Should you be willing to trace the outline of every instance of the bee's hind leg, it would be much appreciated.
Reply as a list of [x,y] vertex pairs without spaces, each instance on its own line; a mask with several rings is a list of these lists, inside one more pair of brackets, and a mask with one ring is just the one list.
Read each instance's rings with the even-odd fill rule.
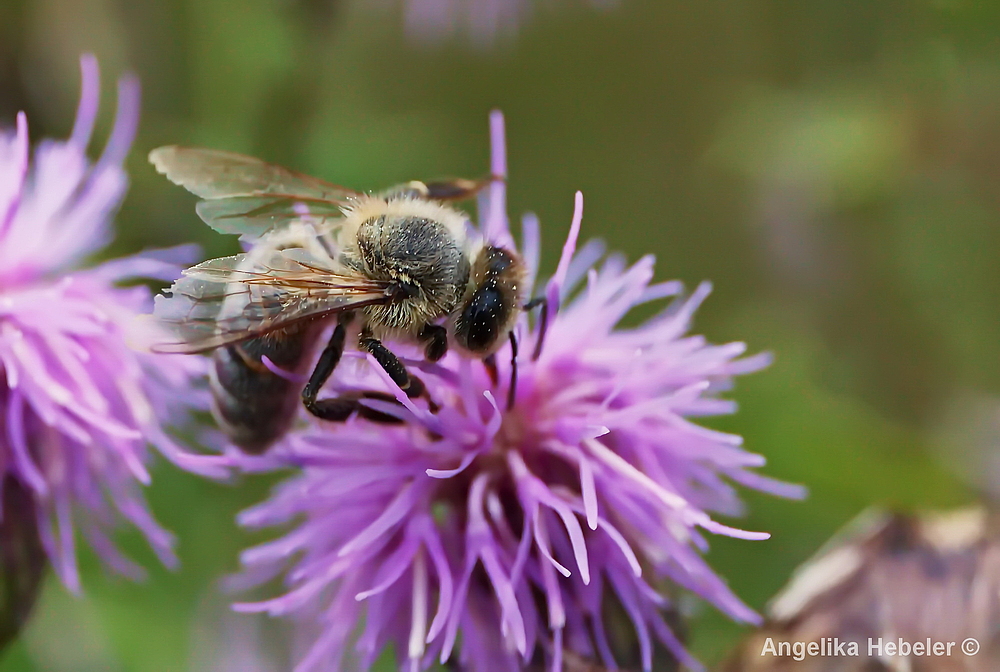
[[342,315],[328,343],[322,352],[318,361],[301,393],[303,404],[310,413],[324,419],[324,413],[317,398],[319,391],[329,378],[338,364],[343,354],[346,337],[346,328],[351,319],[349,315]]
[[362,400],[373,399],[398,404],[397,399],[386,393],[370,391],[345,394],[337,397],[322,399],[315,402],[314,407],[309,409],[311,413],[324,420],[334,422],[346,422],[354,413],[367,420],[384,424],[400,424],[404,421],[396,416],[378,411],[364,404]]
[[396,402],[395,398],[388,394],[377,392],[352,393],[330,398],[316,399],[319,391],[329,378],[340,361],[345,347],[346,329],[352,318],[351,314],[343,314],[340,319],[328,343],[324,349],[302,393],[303,406],[313,415],[323,420],[338,422],[346,421],[354,413],[371,421],[393,424],[401,422],[397,417],[377,411],[363,404],[362,399],[376,399],[385,401]]
[[479,180],[457,179],[423,183],[426,189],[426,198],[442,201],[454,201],[465,200],[473,198],[485,187],[495,180],[503,179],[491,177]]
[[471,199],[491,183],[495,181],[503,181],[503,177],[491,176],[480,180],[456,179],[430,182],[415,181],[393,187],[382,194],[386,198],[407,197],[441,201],[458,201]]
[[[511,348],[511,366],[510,381],[507,396],[507,410],[512,409],[515,403],[518,383],[518,365],[517,361],[518,353],[518,342],[513,330],[508,335]],[[499,372],[495,354],[491,354],[481,360],[494,387],[499,384]]]

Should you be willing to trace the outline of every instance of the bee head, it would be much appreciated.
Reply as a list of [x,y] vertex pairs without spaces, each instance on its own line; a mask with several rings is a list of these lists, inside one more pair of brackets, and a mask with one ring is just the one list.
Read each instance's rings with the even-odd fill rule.
[[522,301],[521,290],[523,285],[524,269],[520,260],[514,253],[503,248],[487,246],[474,259],[470,281],[470,285],[455,321],[454,330],[455,341],[460,348],[478,357],[485,357],[496,351],[504,341],[517,319]]

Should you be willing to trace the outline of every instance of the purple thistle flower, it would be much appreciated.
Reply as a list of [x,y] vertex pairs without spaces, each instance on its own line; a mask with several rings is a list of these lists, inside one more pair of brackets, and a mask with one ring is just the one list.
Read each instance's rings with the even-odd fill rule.
[[0,129],[0,372],[0,488],[14,481],[34,498],[40,542],[62,581],[72,592],[81,589],[74,546],[79,533],[111,568],[133,578],[143,571],[118,551],[109,537],[121,521],[137,526],[166,565],[175,565],[171,535],[153,520],[138,487],[149,483],[147,443],[151,443],[176,463],[208,475],[219,474],[218,458],[185,455],[159,425],[201,398],[188,392],[193,380],[204,372],[198,359],[135,354],[125,344],[134,316],[149,311],[151,293],[144,286],[120,287],[115,283],[137,277],[169,279],[177,274],[178,250],[111,261],[86,270],[72,271],[83,258],[101,249],[111,237],[111,220],[127,189],[127,177],[121,165],[136,131],[139,107],[139,82],[130,76],[119,81],[117,115],[108,143],[96,164],[85,155],[98,109],[99,75],[95,58],[82,57],[82,92],[74,128],[68,141],[43,140],[30,152],[25,114],[18,114],[15,131]]
[[[462,34],[466,35],[472,44],[482,47],[490,47],[499,41],[509,40],[515,36],[521,26],[529,22],[539,5],[550,4],[534,0],[404,0],[404,16],[406,32],[417,41],[427,43],[438,43]],[[609,8],[616,5],[618,0],[589,0],[588,4],[600,8]]]
[[[710,290],[705,284],[685,298],[678,282],[654,283],[651,256],[629,267],[594,241],[577,250],[583,199],[578,193],[573,223],[556,271],[546,286],[549,328],[537,361],[530,356],[542,333],[523,316],[517,330],[520,343],[519,383],[513,408],[505,408],[510,368],[502,365],[498,386],[483,365],[453,352],[434,365],[423,361],[417,348],[392,345],[421,376],[441,410],[434,412],[406,397],[368,355],[348,352],[332,384],[339,391],[378,389],[393,393],[399,405],[370,399],[371,407],[406,421],[400,425],[377,425],[357,418],[341,425],[314,422],[263,457],[232,456],[244,471],[300,467],[268,500],[239,516],[244,526],[294,525],[284,537],[244,551],[240,586],[256,585],[284,573],[287,592],[271,600],[236,605],[238,610],[297,617],[307,638],[296,672],[350,668],[367,670],[386,645],[393,645],[402,670],[417,671],[450,659],[469,672],[519,671],[541,650],[553,670],[561,670],[564,649],[617,670],[601,610],[607,599],[616,600],[630,619],[645,671],[650,669],[657,639],[681,661],[698,669],[663,618],[669,602],[654,586],[665,578],[705,598],[736,620],[756,622],[757,617],[704,562],[705,532],[747,539],[766,539],[766,533],[745,532],[713,521],[708,512],[737,513],[740,507],[731,482],[783,496],[800,497],[802,490],[755,474],[765,458],[742,450],[740,437],[696,426],[689,418],[731,413],[736,405],[718,397],[735,376],[767,366],[768,355],[744,356],[745,344],[710,345],[703,337],[686,335],[694,312]],[[496,181],[484,198],[482,235],[493,244],[512,245],[505,213],[505,185]],[[675,297],[662,312],[635,329],[615,328],[635,305]],[[534,217],[524,218],[522,254],[534,279],[539,255],[539,229]],[[506,175],[502,116],[492,116],[493,174]],[[501,365],[511,360],[509,346],[497,358]]]

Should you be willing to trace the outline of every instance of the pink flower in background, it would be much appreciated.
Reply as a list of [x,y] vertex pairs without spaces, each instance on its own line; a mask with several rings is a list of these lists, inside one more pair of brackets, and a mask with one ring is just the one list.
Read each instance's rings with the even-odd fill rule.
[[[394,394],[400,405],[373,400],[369,404],[406,422],[393,426],[354,419],[342,425],[311,423],[264,457],[231,456],[245,472],[299,467],[268,500],[240,515],[245,527],[291,525],[286,535],[243,552],[242,587],[284,576],[286,592],[267,601],[237,605],[240,610],[295,617],[304,641],[296,670],[368,669],[387,646],[393,647],[402,670],[424,670],[449,659],[468,672],[516,671],[543,656],[549,669],[561,670],[564,650],[616,669],[603,610],[609,600],[619,603],[630,622],[645,671],[651,669],[655,640],[692,668],[697,668],[664,619],[670,600],[654,587],[664,578],[699,595],[738,621],[758,619],[703,561],[707,533],[762,540],[768,534],[741,531],[713,521],[708,512],[738,513],[734,483],[784,496],[802,496],[801,490],[755,474],[765,458],[743,450],[740,437],[703,428],[690,418],[731,413],[736,405],[719,397],[736,376],[766,367],[768,356],[745,357],[742,342],[718,346],[687,333],[696,308],[710,291],[706,284],[684,297],[679,282],[653,283],[653,259],[649,256],[630,266],[595,242],[577,249],[583,202],[578,194],[573,224],[556,272],[544,288],[549,300],[549,327],[538,359],[531,358],[541,330],[524,316],[519,324],[519,383],[513,408],[507,408],[510,349],[499,351],[500,383],[494,384],[483,364],[452,352],[435,365],[423,361],[417,349],[392,345],[422,378],[440,409],[432,414],[422,401],[412,402],[364,355],[348,352],[331,385],[340,390],[379,389]],[[493,243],[512,245],[505,213],[504,184],[497,182],[483,203],[482,234]],[[635,306],[674,297],[659,314],[634,328],[617,328],[619,321]],[[525,219],[522,254],[534,277],[540,251],[537,220]],[[506,175],[502,117],[492,117],[494,174]]]
[[142,355],[127,349],[125,334],[136,314],[148,312],[152,298],[144,286],[120,287],[115,283],[134,278],[170,278],[178,273],[178,251],[149,254],[108,262],[86,270],[75,270],[83,258],[101,249],[112,236],[111,222],[128,186],[122,163],[133,139],[139,115],[139,86],[133,77],[122,78],[118,88],[118,108],[113,130],[101,156],[95,164],[85,155],[98,109],[99,81],[96,59],[82,57],[82,93],[74,129],[68,141],[43,140],[30,151],[26,116],[19,113],[15,130],[0,129],[0,449],[0,487],[16,487],[33,497],[40,541],[61,580],[74,592],[80,588],[75,549],[76,538],[82,538],[115,570],[136,578],[142,570],[118,552],[111,539],[112,530],[124,522],[139,528],[164,563],[175,565],[171,536],[154,521],[143,500],[140,486],[148,483],[149,443],[184,467],[212,475],[221,473],[215,458],[191,456],[181,452],[160,426],[190,406],[205,407],[200,394],[191,392],[193,381],[204,373],[199,359]]
[[[489,47],[500,41],[514,37],[522,26],[529,22],[538,10],[568,3],[542,0],[404,0],[404,14],[407,33],[420,42],[433,43],[464,35],[476,46]],[[618,5],[618,0],[585,0],[569,4],[582,4],[606,9]]]

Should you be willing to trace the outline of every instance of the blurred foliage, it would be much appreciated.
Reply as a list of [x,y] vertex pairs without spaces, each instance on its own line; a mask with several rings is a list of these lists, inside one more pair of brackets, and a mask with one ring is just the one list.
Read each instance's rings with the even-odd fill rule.
[[[715,341],[737,339],[777,354],[773,368],[737,382],[741,413],[712,424],[745,435],[748,447],[769,457],[768,474],[808,485],[812,495],[800,504],[750,494],[743,526],[774,533],[767,543],[715,539],[709,560],[749,603],[759,609],[798,565],[843,523],[872,502],[918,508],[952,506],[976,497],[958,476],[1000,443],[1000,226],[1000,5],[962,0],[887,1],[759,0],[622,0],[616,11],[541,12],[513,41],[493,50],[471,49],[464,39],[427,47],[405,37],[395,4],[366,0],[5,0],[0,3],[0,122],[10,124],[17,109],[28,111],[33,138],[69,133],[77,91],[77,55],[92,50],[101,58],[109,111],[112,78],[132,68],[144,81],[144,119],[129,165],[133,183],[111,254],[198,240],[208,256],[233,251],[236,242],[212,234],[192,213],[193,199],[155,174],[143,158],[150,148],[166,143],[200,144],[250,153],[358,188],[377,188],[413,178],[483,174],[487,166],[486,114],[497,106],[508,116],[511,215],[530,209],[540,214],[547,242],[542,263],[551,270],[569,221],[574,189],[586,193],[584,234],[608,238],[632,258],[653,251],[661,278],[712,279],[717,291],[701,311],[696,327]],[[85,598],[70,597],[50,578],[25,636],[0,659],[0,672],[106,670],[143,671],[255,669],[226,657],[225,638],[257,644],[256,625],[232,625],[216,584],[254,537],[235,528],[233,514],[265,496],[270,480],[213,485],[160,464],[149,495],[160,522],[179,534],[182,571],[159,570],[136,538],[125,540],[153,572],[140,586],[108,577],[85,555]],[[700,604],[690,603],[692,648],[707,663],[722,659],[740,630]]]

